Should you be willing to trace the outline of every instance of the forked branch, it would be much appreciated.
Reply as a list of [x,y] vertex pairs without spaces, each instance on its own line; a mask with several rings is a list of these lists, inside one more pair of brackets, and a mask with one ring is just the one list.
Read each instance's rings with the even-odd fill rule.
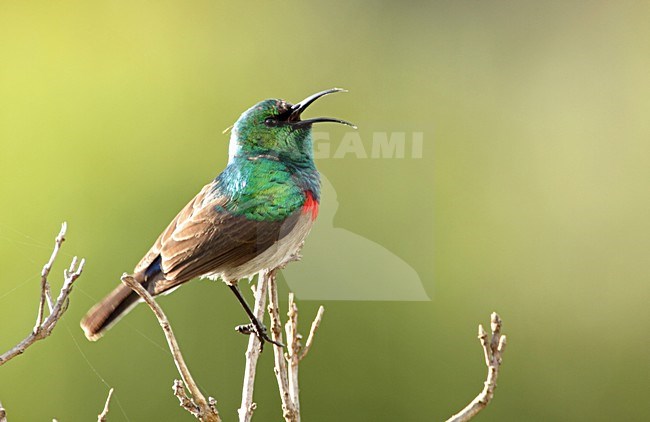
[[[67,309],[69,302],[69,296],[72,290],[73,284],[81,275],[85,262],[84,258],[78,261],[77,257],[74,257],[68,269],[64,270],[64,283],[55,302],[52,301],[50,285],[47,279],[61,246],[64,241],[67,228],[67,224],[64,222],[58,235],[55,240],[55,246],[48,262],[45,264],[41,273],[41,292],[39,306],[37,314],[36,323],[32,331],[28,336],[15,346],[0,356],[0,366],[4,364],[13,358],[25,352],[25,350],[37,341],[45,338],[49,336]],[[48,314],[45,318],[45,309],[46,303],[48,308]]]
[[[210,396],[207,400],[201,392],[194,380],[183,358],[177,341],[174,335],[170,324],[162,309],[147,290],[130,275],[124,274],[121,279],[123,283],[127,285],[139,295],[151,309],[156,317],[164,333],[173,358],[182,380],[175,380],[173,386],[174,395],[178,398],[182,407],[201,421],[206,422],[220,422],[221,419],[216,407],[216,400]],[[191,392],[191,398],[186,394],[185,387]]]
[[[298,379],[299,362],[307,355],[313,343],[314,335],[321,322],[324,308],[320,307],[311,328],[306,344],[303,349],[301,342],[302,337],[298,331],[298,309],[292,293],[289,293],[289,301],[288,320],[285,326],[287,338],[287,355],[282,348],[274,345],[275,372],[281,397],[283,416],[286,422],[300,422],[299,386]],[[269,313],[271,317],[271,334],[274,341],[282,343],[282,325],[279,313],[279,302],[275,274],[271,273],[268,280],[269,288]]]
[[486,380],[483,389],[474,400],[458,413],[447,420],[447,422],[465,422],[471,419],[488,405],[493,398],[503,354],[506,344],[506,336],[501,334],[502,320],[496,312],[491,313],[491,325],[492,337],[488,341],[488,336],[482,325],[479,325],[478,332],[478,337],[483,349],[485,361],[488,371]]

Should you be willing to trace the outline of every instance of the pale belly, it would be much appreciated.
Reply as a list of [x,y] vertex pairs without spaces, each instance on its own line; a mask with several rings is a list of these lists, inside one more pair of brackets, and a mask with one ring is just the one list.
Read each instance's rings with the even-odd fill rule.
[[311,212],[307,212],[302,214],[291,231],[285,236],[263,252],[244,264],[234,268],[202,276],[215,280],[220,278],[225,282],[230,284],[244,278],[250,278],[261,271],[267,269],[272,269],[277,268],[288,262],[298,253],[314,222]]

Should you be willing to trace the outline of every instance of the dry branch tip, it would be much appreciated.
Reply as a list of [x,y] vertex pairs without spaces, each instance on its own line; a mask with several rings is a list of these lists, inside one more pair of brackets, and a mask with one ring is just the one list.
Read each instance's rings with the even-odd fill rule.
[[[36,320],[34,327],[28,336],[11,349],[0,356],[0,366],[12,359],[16,356],[21,354],[34,343],[49,336],[67,309],[69,302],[69,297],[74,282],[78,279],[82,272],[83,268],[83,259],[81,265],[72,273],[64,272],[64,282],[55,303],[51,297],[50,286],[47,279],[64,239],[67,228],[67,224],[63,223],[60,231],[55,240],[55,245],[48,261],[44,266],[41,272],[41,288],[39,304]],[[49,313],[47,317],[45,315],[45,307],[46,303],[48,308]],[[76,267],[76,262],[74,259],[73,263]]]
[[482,325],[479,324],[478,331],[478,337],[482,347],[485,361],[488,371],[483,390],[478,394],[474,400],[458,413],[447,420],[447,422],[465,422],[471,419],[489,404],[494,394],[496,388],[498,375],[500,367],[502,361],[501,357],[506,345],[506,335],[501,335],[502,321],[499,315],[495,311],[491,315],[491,338],[488,340],[488,335]]
[[102,411],[98,416],[98,422],[106,422],[107,420],[107,416],[109,411],[109,407],[110,403],[114,390],[112,387],[109,391],[104,407]]

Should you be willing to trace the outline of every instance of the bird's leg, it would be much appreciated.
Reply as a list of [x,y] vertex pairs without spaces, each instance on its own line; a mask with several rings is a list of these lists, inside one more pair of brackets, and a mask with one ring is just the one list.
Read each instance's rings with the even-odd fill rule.
[[251,322],[250,324],[242,325],[236,327],[236,330],[244,334],[250,334],[254,332],[260,341],[260,348],[262,348],[265,340],[280,347],[286,347],[282,344],[273,340],[268,336],[266,327],[258,320],[242,295],[237,283],[228,284],[228,285],[244,309]]

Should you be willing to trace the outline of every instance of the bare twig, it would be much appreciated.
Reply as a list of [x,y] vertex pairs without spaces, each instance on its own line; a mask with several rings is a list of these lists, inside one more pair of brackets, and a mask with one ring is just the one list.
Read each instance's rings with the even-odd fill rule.
[[109,391],[104,407],[102,411],[98,416],[97,422],[105,422],[107,421],[107,417],[109,410],[109,406],[114,390],[112,387]]
[[[318,310],[317,316],[313,322],[304,349],[301,343],[302,337],[298,331],[298,308],[295,302],[293,293],[289,293],[289,301],[288,320],[285,326],[287,338],[287,354],[285,355],[283,348],[274,345],[274,357],[275,363],[274,370],[278,384],[282,403],[283,416],[287,422],[299,422],[301,418],[300,413],[299,388],[299,363],[307,354],[313,343],[314,335],[321,322],[324,310],[322,306]],[[274,273],[268,278],[269,290],[269,313],[271,317],[271,333],[273,341],[282,342],[282,325],[280,319],[277,286]]]
[[300,342],[301,336],[298,331],[298,309],[295,303],[293,293],[289,293],[288,313],[287,311],[288,320],[285,326],[285,330],[288,344],[287,349],[287,354],[286,358],[289,364],[288,372],[289,390],[291,400],[295,409],[296,416],[296,420],[300,419],[299,387],[298,376],[298,366],[300,358],[300,350],[302,346]]
[[0,404],[0,422],[7,422],[6,413],[5,409],[3,407],[1,401]]
[[[299,417],[291,397],[288,375],[287,364],[283,348],[273,344],[275,366],[274,367],[274,372],[276,376],[282,404],[283,416],[287,422],[299,422]],[[279,343],[283,343],[282,334],[282,325],[279,313],[279,304],[276,279],[274,270],[269,273],[268,283],[269,305],[268,309],[271,319],[271,336],[274,341]]]
[[65,241],[65,234],[67,230],[67,223],[63,222],[59,233],[55,240],[55,245],[49,260],[44,266],[41,273],[41,298],[39,304],[39,309],[34,329],[35,333],[41,325],[43,320],[45,303],[47,302],[50,314],[53,308],[53,304],[51,296],[51,290],[47,278],[49,274],[63,242]]
[[304,347],[300,353],[299,360],[304,359],[310,350],[313,343],[313,340],[315,333],[319,327],[322,320],[323,315],[324,311],[324,307],[320,306],[317,313],[316,317],[312,323],[308,337]]
[[301,342],[302,336],[298,330],[298,308],[295,302],[293,293],[289,293],[288,318],[285,328],[288,344],[288,352],[286,358],[289,364],[289,392],[299,421],[300,417],[299,382],[299,364],[306,356],[311,348],[316,331],[320,325],[324,311],[323,306],[320,306],[312,325],[304,347]]
[[[16,356],[22,354],[26,349],[37,341],[48,337],[52,332],[58,322],[67,309],[69,302],[69,297],[74,283],[82,273],[85,262],[83,258],[79,263],[77,257],[73,257],[70,267],[64,271],[64,282],[59,294],[55,302],[52,301],[49,284],[47,280],[49,273],[63,241],[65,240],[65,233],[68,226],[63,222],[60,234],[56,237],[54,249],[48,262],[43,268],[41,275],[41,295],[35,327],[29,335],[14,347],[0,356],[0,366],[4,364]],[[44,308],[47,302],[50,314],[45,318]]]
[[155,315],[164,333],[177,368],[184,384],[190,391],[192,398],[189,398],[179,380],[175,380],[173,386],[175,395],[179,398],[181,406],[187,410],[201,421],[210,422],[220,422],[221,419],[216,408],[216,400],[210,397],[207,401],[193,379],[189,370],[182,356],[180,349],[169,322],[163,311],[148,291],[130,275],[124,274],[121,279],[121,281],[135,291],[149,306]]
[[468,421],[472,418],[488,405],[493,397],[496,386],[499,371],[502,360],[502,355],[506,345],[506,336],[501,334],[502,321],[498,314],[494,312],[491,315],[491,326],[492,336],[490,340],[482,325],[479,325],[478,332],[478,337],[483,349],[486,365],[488,368],[487,378],[483,389],[474,400],[458,413],[447,420],[447,422],[463,422]]
[[[260,347],[261,343],[257,335],[250,335],[247,349],[245,354],[246,358],[246,362],[243,385],[241,406],[238,410],[239,418],[239,422],[247,422],[251,421],[256,405],[253,401],[253,397],[254,385],[257,363],[261,351]],[[266,297],[268,284],[269,271],[265,270],[259,273],[257,287],[254,291],[255,297],[254,314],[259,321],[263,320],[266,302]]]
[[[207,421],[210,419],[202,419],[196,415],[197,411],[197,405],[187,394],[182,380],[175,379],[172,387],[173,393],[179,400],[180,406],[193,415],[201,420]],[[214,413],[218,414],[216,407],[216,400],[212,397],[208,397],[208,406]]]

